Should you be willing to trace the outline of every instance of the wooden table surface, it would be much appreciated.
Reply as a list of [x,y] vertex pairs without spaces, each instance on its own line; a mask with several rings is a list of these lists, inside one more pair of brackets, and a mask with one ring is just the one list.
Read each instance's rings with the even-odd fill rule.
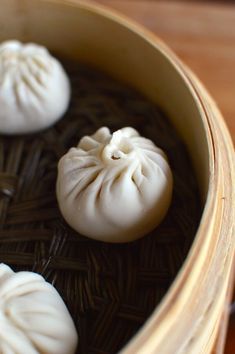
[[[235,3],[228,2],[208,1],[175,1],[139,0],[95,0],[97,2],[115,9],[140,23],[155,33],[167,43],[178,55],[198,76],[207,88],[217,103],[223,115],[231,134],[234,144],[235,142]],[[231,318],[227,338],[224,354],[235,354],[235,313]],[[215,350],[215,354],[219,353]]]

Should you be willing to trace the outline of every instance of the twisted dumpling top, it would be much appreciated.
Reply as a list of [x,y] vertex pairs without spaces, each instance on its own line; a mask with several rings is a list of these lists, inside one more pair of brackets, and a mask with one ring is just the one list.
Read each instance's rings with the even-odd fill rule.
[[77,333],[71,317],[62,299],[54,287],[48,283],[39,274],[24,271],[16,273],[4,264],[0,264],[0,354],[71,354],[75,353],[77,342]]
[[94,135],[83,137],[76,148],[71,148],[61,159],[58,166],[57,195],[60,209],[67,222],[76,230],[82,234],[95,239],[111,242],[127,242],[139,238],[157,226],[165,215],[170,203],[172,191],[172,174],[165,155],[151,140],[141,137],[135,129],[128,127],[119,130],[111,134],[108,128],[102,127]]
[[0,44],[0,133],[10,134],[31,133],[49,127],[62,116],[67,109],[70,97],[70,85],[69,80],[62,66],[57,59],[51,56],[46,48],[33,43],[23,44],[18,41],[10,40]]

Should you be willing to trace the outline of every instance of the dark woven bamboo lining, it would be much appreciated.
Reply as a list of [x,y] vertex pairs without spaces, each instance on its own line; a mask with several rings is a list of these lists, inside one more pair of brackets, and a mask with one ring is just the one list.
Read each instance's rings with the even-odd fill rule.
[[[116,353],[138,330],[165,294],[185,259],[193,240],[200,216],[200,207],[194,175],[184,146],[165,116],[152,104],[135,92],[88,68],[66,62],[65,66],[71,78],[73,96],[69,110],[64,118],[53,127],[42,133],[29,136],[11,137],[0,137],[0,261],[12,266],[14,270],[26,269],[41,273],[46,279],[54,284],[67,304],[76,324],[80,339],[78,353],[87,354]],[[129,244],[115,245],[96,242],[80,236],[63,221],[58,209],[55,194],[55,185],[58,159],[85,134],[90,134],[100,127],[105,125],[114,130],[126,126],[133,126],[143,135],[151,139],[167,153],[174,175],[174,191],[172,205],[164,222],[158,228],[141,240]]]

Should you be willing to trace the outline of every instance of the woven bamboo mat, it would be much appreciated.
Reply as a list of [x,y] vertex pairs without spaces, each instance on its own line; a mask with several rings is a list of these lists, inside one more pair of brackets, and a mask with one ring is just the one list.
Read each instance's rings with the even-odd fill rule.
[[[77,326],[80,341],[78,350],[80,354],[116,353],[139,329],[165,294],[185,259],[193,241],[200,217],[201,211],[196,182],[188,156],[184,146],[164,114],[156,106],[132,90],[119,84],[89,68],[69,62],[63,62],[72,82],[72,99],[70,107],[64,118],[53,127],[41,133],[28,136],[10,137],[0,136],[0,261],[12,266],[14,270],[32,270],[41,274],[57,288],[65,301]],[[92,133],[101,126],[106,126],[113,130],[126,126],[131,126],[137,129],[142,135],[151,139],[167,153],[174,177],[174,188],[172,204],[165,220],[157,229],[142,239],[129,244],[116,245],[93,241],[79,235],[66,224],[61,216],[56,202],[55,187],[58,160],[70,147],[76,145],[82,136]]]

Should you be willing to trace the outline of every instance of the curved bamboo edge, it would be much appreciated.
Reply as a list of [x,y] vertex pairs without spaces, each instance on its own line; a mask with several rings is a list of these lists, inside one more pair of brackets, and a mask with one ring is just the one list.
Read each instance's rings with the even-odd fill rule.
[[[204,230],[210,233],[211,244],[214,248],[211,254],[211,261],[208,268],[205,267],[204,282],[207,286],[204,289],[200,288],[203,305],[198,313],[198,320],[189,328],[185,325],[185,333],[189,332],[187,338],[183,335],[180,341],[182,345],[179,349],[167,344],[171,337],[171,331],[177,331],[177,323],[191,307],[190,301],[196,294],[192,293],[188,294],[188,298],[183,307],[179,305],[177,316],[173,317],[172,307],[176,306],[176,303],[172,305],[173,301],[167,303],[166,298],[155,313],[154,323],[155,327],[147,339],[148,331],[140,333],[140,336],[134,339],[122,352],[123,354],[138,353],[154,353],[158,352],[183,354],[189,354],[202,353],[207,354],[211,353],[215,345],[224,309],[228,301],[228,293],[231,286],[230,281],[234,282],[233,270],[235,249],[234,234],[234,226],[235,214],[234,210],[235,200],[235,194],[233,186],[235,179],[235,167],[232,141],[222,116],[217,106],[203,85],[191,71],[173,54],[178,63],[192,85],[201,102],[206,115],[211,132],[214,154],[214,163],[215,173],[210,177],[214,180],[210,185],[210,198],[208,198],[206,208],[210,208],[211,204],[217,206],[217,211],[210,221],[215,223],[213,229]],[[164,327],[164,333],[159,342],[159,331],[161,334],[162,328],[160,327]],[[169,321],[169,313],[173,320],[170,327],[166,322]],[[200,279],[195,279],[195,286],[197,289]],[[174,285],[176,288],[176,283],[183,275],[182,271]],[[181,292],[185,291],[186,285],[181,288]],[[142,335],[147,337],[140,342]],[[222,343],[219,351],[223,349]]]
[[[211,262],[204,262],[205,273],[202,278],[194,279],[196,293],[188,292],[186,301],[182,302],[177,311],[172,306],[173,299],[167,296],[149,321],[135,338],[123,349],[121,353],[174,353],[211,353],[216,340],[221,319],[231,276],[235,249],[234,244],[234,211],[232,207],[235,203],[235,195],[232,187],[235,175],[233,148],[232,142],[222,117],[215,103],[197,78],[177,57],[166,45],[153,34],[135,23],[119,15],[114,14],[108,10],[110,16],[117,21],[121,20],[121,24],[125,23],[127,27],[141,35],[147,36],[151,45],[157,44],[178,66],[192,86],[204,112],[210,130],[213,149],[213,155],[214,175],[212,172],[208,198],[205,209],[210,209],[213,205],[217,207],[216,213],[212,214],[205,212],[200,228],[201,240],[206,233],[211,255]],[[186,309],[190,310],[191,301],[199,292],[204,304],[198,313],[198,321],[192,324],[191,332],[185,323],[183,337],[181,332],[181,347],[177,348],[170,345],[171,331],[177,331],[179,318],[183,318]],[[183,278],[187,268],[186,264],[174,283],[175,290]],[[195,249],[201,246],[196,247],[194,242],[194,249],[185,261],[189,264],[193,253],[197,253]],[[203,279],[205,286],[198,292],[196,288]],[[99,14],[106,15],[105,7],[99,7]],[[186,284],[180,288],[181,295],[186,288]],[[180,294],[176,294],[175,301],[179,302]],[[210,221],[210,225],[206,225],[206,219]],[[186,332],[190,332],[186,339],[185,336]],[[220,169],[223,163],[225,168]],[[80,0],[75,2],[83,4]],[[93,5],[89,4],[92,10]],[[229,171],[228,176],[225,171]]]
[[[226,321],[225,312],[232,295],[232,284],[234,284],[234,269],[235,253],[234,230],[235,211],[234,207],[235,203],[235,191],[233,187],[235,179],[235,162],[233,150],[233,144],[222,115],[215,102],[207,91],[203,85],[189,68],[185,67],[186,73],[199,96],[203,97],[203,104],[208,115],[208,123],[214,136],[214,141],[218,142],[214,146],[216,159],[215,164],[216,171],[220,171],[222,176],[221,181],[223,184],[223,193],[220,200],[217,201],[222,211],[219,237],[214,257],[218,257],[218,263],[214,262],[217,286],[217,291],[212,296],[212,300],[216,300],[218,296],[218,289],[222,288],[221,293],[223,294],[221,306],[218,310],[218,316],[213,330],[213,334],[209,343],[208,352],[212,351],[215,345],[221,325],[221,320]],[[223,351],[223,338],[219,344],[217,354]],[[211,320],[208,315],[208,322]],[[226,334],[222,332],[222,337]],[[207,318],[207,312],[204,317]]]
[[[122,354],[139,353],[173,353],[181,354],[210,353],[215,343],[225,302],[234,254],[233,228],[235,197],[232,188],[232,183],[235,175],[232,143],[220,113],[210,96],[198,80],[166,45],[153,34],[138,24],[112,11],[106,10],[104,6],[86,4],[82,1],[69,0],[70,3],[76,3],[119,23],[143,38],[151,45],[162,51],[190,85],[209,130],[208,141],[211,150],[210,185],[205,209],[195,242],[185,264],[166,297],[137,336],[122,350]],[[187,318],[186,310],[196,315],[179,326],[179,319]],[[170,340],[173,332],[178,342]],[[200,299],[192,307],[192,299]],[[230,175],[226,176],[226,171],[230,171]],[[219,168],[224,164],[224,169]]]
[[[137,336],[122,350],[122,354],[141,353],[175,353],[180,354],[211,353],[217,337],[221,318],[223,313],[231,275],[235,249],[234,240],[234,215],[235,195],[232,187],[235,175],[233,148],[232,142],[222,117],[215,103],[198,79],[159,38],[138,24],[112,11],[107,10],[103,7],[89,4],[91,10],[98,9],[99,14],[108,16],[146,39],[152,45],[161,49],[188,81],[197,98],[208,125],[212,147],[211,155],[212,161],[209,191],[205,209],[197,236],[191,251],[185,264],[166,297]],[[179,333],[179,319],[186,317],[185,311],[194,311],[198,320],[186,322]],[[173,331],[176,335],[181,346],[175,346],[171,339]],[[192,301],[195,297],[201,299],[200,306],[192,307]],[[204,255],[199,263],[197,258],[202,252],[200,240],[204,242]],[[194,273],[195,277],[190,276],[190,270]],[[211,214],[213,206],[217,208]],[[84,4],[80,0],[75,3]],[[195,271],[195,267],[199,269],[199,273]]]

